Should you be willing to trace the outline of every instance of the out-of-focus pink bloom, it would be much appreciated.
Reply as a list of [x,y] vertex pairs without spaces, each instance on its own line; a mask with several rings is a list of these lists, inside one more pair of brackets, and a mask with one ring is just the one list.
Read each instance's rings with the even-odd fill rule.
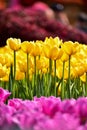
[[[40,104],[41,104],[42,110],[43,113],[51,117],[53,117],[56,113],[57,112],[61,110],[61,102],[60,98],[57,98],[52,96],[47,98],[46,97],[42,97],[38,100],[37,98],[34,98],[35,102],[37,99]],[[48,108],[49,108],[49,109],[48,110]]]
[[79,117],[80,121],[81,124],[85,124],[87,121],[87,98],[85,97],[80,97],[79,99],[78,97],[75,107],[77,116]]
[[61,113],[58,113],[56,114],[54,119],[56,123],[53,124],[56,126],[56,130],[77,130],[77,129],[79,126],[79,122],[78,118],[76,118],[70,114],[66,113],[65,114]]
[[44,3],[39,1],[40,2],[35,2],[32,7],[32,8],[37,10],[44,11],[50,8],[49,7],[48,5]]
[[75,108],[76,100],[74,99],[65,99],[67,100],[63,100],[62,103],[62,111],[61,109],[62,113],[64,113],[75,114]]
[[21,109],[22,103],[22,99],[18,99],[14,98],[15,99],[11,99],[8,101],[8,105],[16,109],[17,110]]
[[10,93],[8,91],[3,89],[4,88],[0,88],[0,126],[0,130],[39,130],[87,130],[87,99],[86,97],[82,97],[77,99],[66,99],[62,101],[59,97],[57,98],[53,96],[49,97],[45,97],[41,96],[40,98],[34,97],[34,100],[24,100],[16,98],[8,100],[8,104],[5,104],[3,101],[8,98],[4,97]]
[[4,90],[3,88],[0,88],[0,101],[5,102],[7,99],[11,94],[8,90]]

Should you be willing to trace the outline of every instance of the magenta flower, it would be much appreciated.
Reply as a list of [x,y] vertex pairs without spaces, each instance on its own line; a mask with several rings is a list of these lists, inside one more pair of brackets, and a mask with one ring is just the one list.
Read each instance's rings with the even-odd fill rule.
[[66,113],[73,114],[75,113],[75,108],[76,100],[74,99],[67,99],[63,101],[62,102],[62,113]]
[[8,101],[8,105],[16,109],[17,110],[19,110],[22,106],[22,99],[14,98],[15,99],[11,99]]
[[80,120],[80,124],[82,124],[82,125],[87,123],[87,98],[85,97],[80,97],[82,98],[78,98],[76,103],[75,108],[77,116],[77,118],[78,116]]
[[[49,117],[53,117],[56,113],[57,112],[61,110],[61,102],[60,98],[57,98],[52,96],[47,98],[45,97],[41,97],[38,99],[39,98],[34,98],[34,100],[39,102],[41,104],[42,112],[45,114],[51,116]],[[49,109],[48,110],[48,108],[49,108]]]
[[8,90],[4,90],[3,88],[0,88],[0,100],[1,102],[5,102],[11,94]]
[[59,98],[53,97],[55,96],[47,97],[39,97],[41,98],[34,97],[34,100],[24,100],[16,98],[8,100],[8,104],[5,104],[4,101],[6,101],[6,100],[11,93],[10,93],[2,88],[0,88],[0,130],[87,130],[87,99],[86,97],[82,97],[77,99],[64,99],[63,101]]
[[70,114],[66,113],[67,114],[57,113],[54,119],[56,123],[54,123],[54,124],[56,128],[54,129],[59,130],[77,130],[77,129],[79,126],[79,120]]

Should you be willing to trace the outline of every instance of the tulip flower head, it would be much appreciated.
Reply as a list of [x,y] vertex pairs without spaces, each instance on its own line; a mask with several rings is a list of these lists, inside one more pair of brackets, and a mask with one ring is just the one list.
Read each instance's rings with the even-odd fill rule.
[[20,39],[12,38],[8,38],[6,42],[7,42],[7,44],[12,50],[17,51],[20,49],[21,45],[21,40]]

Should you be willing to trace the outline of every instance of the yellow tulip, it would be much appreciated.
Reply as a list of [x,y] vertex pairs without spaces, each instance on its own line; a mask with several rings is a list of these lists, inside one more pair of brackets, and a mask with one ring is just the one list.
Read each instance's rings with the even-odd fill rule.
[[84,73],[81,77],[80,75],[80,79],[82,82],[86,82],[86,73]]
[[64,51],[61,58],[62,62],[64,62],[68,61],[69,57],[68,54],[67,55]]
[[34,42],[24,41],[23,43],[22,41],[21,48],[25,53],[29,54],[33,48],[34,46]]
[[45,57],[41,56],[43,57],[40,57],[42,68],[46,68],[46,70],[49,66],[49,60]]
[[58,88],[58,96],[62,95],[61,94],[61,83]]
[[1,65],[0,63],[0,78],[4,77],[6,75],[7,71],[6,67]]
[[74,78],[80,77],[80,76],[84,74],[84,67],[78,64],[78,66],[77,67],[73,67],[71,70],[71,77]]
[[80,51],[79,52],[84,55],[87,55],[87,45],[83,44],[79,44]]
[[70,56],[76,53],[78,48],[78,43],[74,43],[71,41],[67,41],[66,43],[65,41],[63,45],[62,43],[62,48],[66,54],[68,54]]
[[58,47],[62,47],[61,46],[63,43],[64,42],[60,39],[58,38],[60,37],[56,37],[55,36],[54,41]]
[[29,70],[29,79],[31,82],[33,78],[34,70],[35,69],[31,68]]
[[0,54],[0,63],[3,65],[7,64],[6,63],[5,57],[4,53],[2,54]]
[[16,59],[17,61],[22,59],[26,59],[26,53],[21,49],[17,51],[16,54]]
[[20,49],[21,45],[21,40],[20,39],[12,38],[8,38],[6,42],[7,42],[7,44],[12,50],[17,51]]
[[43,46],[44,55],[46,58],[50,58],[50,50],[51,46],[48,44],[47,44]]
[[79,76],[83,75],[85,71],[84,67],[80,65],[78,68],[78,74]]
[[60,59],[63,53],[63,51],[61,49],[56,46],[54,46],[50,51],[50,57],[53,61],[54,60]]
[[1,81],[8,82],[9,80],[9,75],[7,73],[4,77],[0,78]]
[[[63,76],[62,73],[63,75],[63,70],[62,69],[64,68],[61,67],[57,68],[57,75],[60,80]],[[68,68],[65,68],[64,71],[64,78],[65,80],[68,79]]]
[[84,59],[82,65],[84,68],[85,72],[87,72],[87,59]]
[[0,54],[4,54],[5,51],[5,55],[7,53],[12,54],[14,52],[11,50],[12,49],[8,47],[10,46],[6,45],[5,46],[0,48]]
[[33,56],[40,56],[41,54],[42,48],[41,50],[41,45],[37,43],[35,43],[34,45],[33,43],[33,48],[31,49],[31,53],[29,53]]
[[10,68],[9,68],[7,69],[6,70],[6,74],[1,78],[0,79],[1,81],[8,82],[9,80]]
[[42,74],[46,74],[48,72],[47,68],[42,68],[42,72],[41,70]]
[[4,50],[3,52],[4,48],[5,47],[0,47],[0,54],[3,54]]
[[38,70],[41,70],[42,68],[41,60],[38,59],[36,62],[38,64],[36,65]]
[[18,64],[19,68],[21,72],[25,72],[26,74],[27,70],[27,62],[25,61],[19,61]]
[[55,46],[60,47],[62,43],[62,40],[59,39],[59,37],[54,37],[56,38],[49,37],[51,38],[46,37],[44,43],[45,44],[49,44],[51,46]]
[[37,59],[37,65],[36,65],[38,70],[43,70],[41,69],[45,68],[47,69],[49,66],[49,62],[47,58],[41,56],[40,59]]
[[[25,57],[20,56],[20,60],[18,57],[17,62],[18,67],[21,72],[25,72],[26,74],[27,70],[27,60],[26,61]],[[34,68],[33,58],[31,56],[28,60],[29,60],[29,66],[30,68],[28,69],[33,68]]]
[[12,63],[13,65],[13,57],[11,55],[7,54],[5,54],[5,58],[6,64],[5,63],[6,67],[10,67],[11,65]]
[[63,52],[61,48],[60,48],[62,43],[62,39],[61,41],[58,37],[52,38],[51,36],[50,38],[46,38],[43,45],[44,56],[47,58],[54,60],[56,60],[60,58],[62,56]]
[[16,74],[16,78],[14,79],[19,80],[23,80],[25,77],[25,73],[21,72],[22,71],[17,70]]
[[48,44],[47,44],[43,46],[44,56],[47,58],[54,60],[60,59],[63,53],[63,52],[60,47],[59,49],[57,46],[52,46]]

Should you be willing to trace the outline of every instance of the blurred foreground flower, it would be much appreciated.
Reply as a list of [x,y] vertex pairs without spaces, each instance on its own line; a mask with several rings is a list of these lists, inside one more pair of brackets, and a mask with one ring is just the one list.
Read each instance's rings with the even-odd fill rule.
[[[67,99],[61,100],[59,97],[57,98],[53,96],[47,97],[41,96],[40,98],[34,97],[34,99],[30,101],[31,100],[23,100],[18,98],[10,99],[8,101],[6,105],[1,99],[0,102],[0,120],[1,118],[0,125],[0,130],[10,130],[8,129],[15,130],[54,130],[86,130],[87,128],[87,98],[85,97],[81,97],[77,99]],[[2,95],[8,95],[9,92],[8,91],[1,88],[0,89],[0,96]],[[1,96],[3,97],[5,96]]]
[[8,90],[4,90],[3,88],[0,88],[0,102],[3,101],[1,102],[5,102],[11,94]]

